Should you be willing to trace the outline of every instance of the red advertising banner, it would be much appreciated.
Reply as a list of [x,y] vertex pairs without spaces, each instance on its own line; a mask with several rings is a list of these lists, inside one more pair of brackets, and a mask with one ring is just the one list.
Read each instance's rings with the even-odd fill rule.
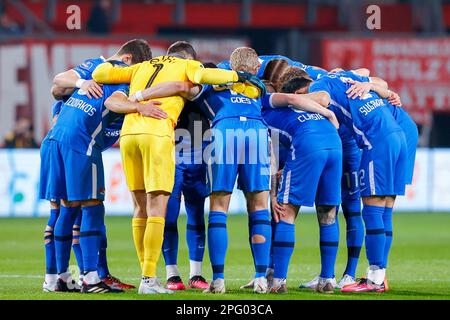
[[435,38],[413,39],[408,38],[376,39],[364,39],[323,39],[322,44],[323,67],[328,70],[338,67],[346,69],[352,69],[364,67],[371,70],[371,75],[378,76],[386,80],[392,89],[400,94],[405,108],[410,112],[417,122],[423,124],[430,121],[431,112],[450,112],[450,38]]

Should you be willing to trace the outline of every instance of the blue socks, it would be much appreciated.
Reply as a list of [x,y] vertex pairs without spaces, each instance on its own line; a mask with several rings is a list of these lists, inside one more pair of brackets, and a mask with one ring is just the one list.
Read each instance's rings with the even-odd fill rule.
[[73,233],[72,248],[78,265],[80,273],[80,275],[82,275],[84,270],[83,265],[83,260],[81,248],[79,242],[79,236],[82,217],[81,207],[77,207],[78,211],[77,214],[72,231],[73,231]]
[[388,258],[392,242],[392,235],[393,227],[392,214],[393,208],[391,208],[385,207],[383,215],[384,228],[385,232],[386,239],[384,249],[383,261],[382,268],[386,268],[388,263]]
[[383,263],[383,259],[385,247],[386,238],[383,219],[383,215],[385,211],[385,207],[381,207],[366,205],[364,205],[362,213],[365,225],[366,233],[365,239],[366,253],[370,266],[374,265],[382,268]]
[[[270,218],[270,212],[266,209],[253,212],[249,216],[251,229],[250,231],[251,245],[254,259],[255,267],[255,277],[264,277],[269,264],[270,256],[270,251],[272,234]],[[253,238],[259,236],[264,237],[264,242],[259,243],[254,241]]]
[[105,278],[110,274],[107,262],[107,257],[106,253],[107,249],[107,242],[106,227],[104,224],[101,231],[102,233],[100,240],[100,247],[99,252],[97,269],[100,279],[104,279]]
[[72,243],[72,228],[76,218],[79,207],[67,207],[61,206],[60,213],[55,225],[54,231],[55,249],[56,257],[57,273],[63,273],[67,272],[69,264],[71,247]]
[[208,224],[208,243],[210,259],[213,271],[213,280],[220,278],[224,279],[224,266],[226,254],[228,243],[228,237],[226,224],[227,220],[227,216],[224,212],[212,211],[209,213]]
[[361,214],[361,200],[356,200],[344,201],[342,205],[343,212],[346,222],[346,238],[348,254],[346,268],[344,274],[347,274],[355,278],[356,272],[357,267],[362,245],[364,241],[364,226]]
[[289,263],[294,250],[295,242],[295,225],[282,221],[280,221],[277,225],[276,223],[274,238],[272,244],[273,255],[272,259],[274,263],[274,277],[276,278],[283,279],[287,278],[287,275]]
[[44,234],[45,251],[46,261],[46,274],[57,274],[57,270],[55,250],[54,231],[55,225],[59,215],[61,209],[50,209],[50,216],[47,225],[53,229],[51,230],[46,230]]
[[187,214],[187,224],[186,237],[189,254],[189,259],[192,261],[196,261],[200,262],[203,261],[204,252],[205,248],[205,242],[206,238],[205,233],[204,206],[204,201],[196,202],[195,204],[185,200],[185,206]]
[[334,278],[334,268],[338,249],[339,239],[339,230],[338,223],[334,222],[333,224],[327,225],[319,224],[320,236],[320,242],[321,264],[321,270],[320,277],[325,278]]
[[175,195],[171,195],[168,202],[167,209],[167,214],[165,220],[164,233],[164,237],[162,249],[165,262],[165,265],[176,265],[177,263],[178,246],[179,240],[177,225],[177,220],[179,215],[180,207],[180,203],[181,199]]
[[274,219],[271,220],[272,234],[272,239],[270,251],[270,256],[268,268],[273,269],[274,269],[274,265],[273,252],[274,251],[273,246],[274,239],[276,231],[276,228],[277,224]]
[[98,262],[99,258],[100,242],[102,235],[102,230],[104,226],[104,215],[105,211],[103,203],[98,205],[82,207],[82,214],[83,214],[80,233],[80,243],[82,251],[84,272],[85,274],[92,271],[97,271]]

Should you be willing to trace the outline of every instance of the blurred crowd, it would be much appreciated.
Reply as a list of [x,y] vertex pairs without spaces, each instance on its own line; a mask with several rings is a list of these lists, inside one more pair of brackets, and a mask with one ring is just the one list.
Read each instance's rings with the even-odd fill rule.
[[7,15],[6,10],[6,5],[4,0],[0,0],[0,33],[7,34],[17,34],[22,32],[22,28]]
[[0,147],[5,148],[38,148],[39,146],[35,140],[33,136],[34,135],[32,123],[29,118],[21,117],[16,121],[14,129],[9,133],[5,136],[4,141],[0,142]]

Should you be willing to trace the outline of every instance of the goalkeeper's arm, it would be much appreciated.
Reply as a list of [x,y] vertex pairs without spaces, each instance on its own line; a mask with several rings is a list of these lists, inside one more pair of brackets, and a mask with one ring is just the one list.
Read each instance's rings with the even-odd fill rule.
[[141,101],[158,98],[168,97],[176,95],[180,95],[188,100],[193,100],[201,91],[202,87],[201,85],[197,85],[187,81],[175,81],[173,82],[162,82],[144,90],[135,92],[134,94],[129,97],[129,101]]
[[128,67],[122,67],[114,66],[110,62],[106,62],[101,64],[96,68],[92,74],[92,77],[96,82],[104,84],[113,84],[130,83],[132,78],[133,73],[139,68],[140,64],[136,64],[132,66]]

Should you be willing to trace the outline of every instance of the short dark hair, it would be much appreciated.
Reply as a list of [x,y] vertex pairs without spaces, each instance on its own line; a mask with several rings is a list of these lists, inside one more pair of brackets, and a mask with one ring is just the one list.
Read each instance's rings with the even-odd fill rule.
[[281,93],[294,93],[298,90],[306,87],[312,82],[310,79],[302,77],[297,77],[289,80],[282,84],[281,88],[280,89]]
[[184,58],[189,58],[188,56],[192,57],[194,60],[197,59],[197,55],[195,50],[191,44],[189,42],[185,41],[178,41],[169,46],[169,47],[167,51],[167,55],[175,54],[175,53],[180,55]]
[[133,64],[134,64],[149,60],[152,58],[152,54],[151,49],[147,41],[143,39],[134,39],[127,42],[123,45],[121,47],[117,53],[119,55],[127,54],[131,54],[132,58],[131,59]]

